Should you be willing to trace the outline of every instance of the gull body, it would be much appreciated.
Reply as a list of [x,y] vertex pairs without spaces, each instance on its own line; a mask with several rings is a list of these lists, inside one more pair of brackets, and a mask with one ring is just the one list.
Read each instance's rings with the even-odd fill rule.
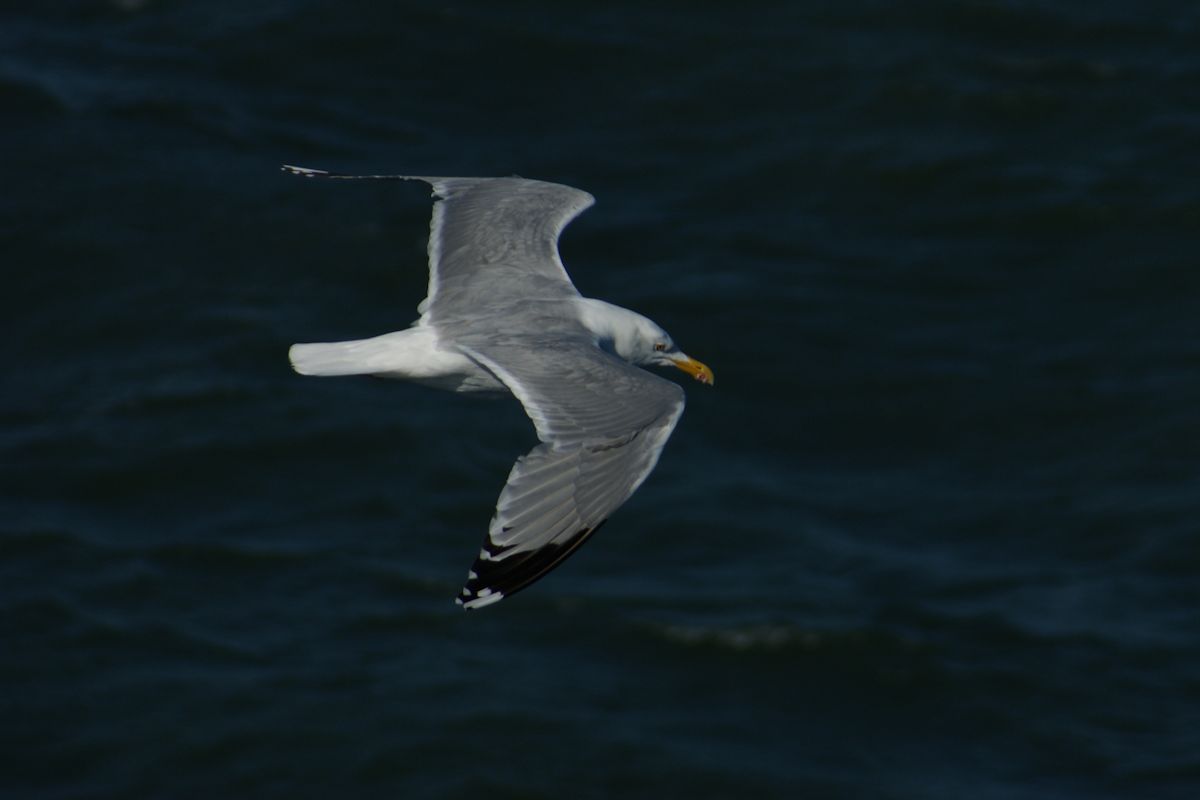
[[419,180],[432,184],[435,198],[429,245],[429,290],[418,308],[419,318],[407,329],[357,341],[293,344],[288,355],[297,373],[317,376],[368,375],[404,379],[456,392],[513,393],[532,420],[541,443],[515,463],[498,503],[485,540],[457,602],[468,609],[489,605],[533,583],[568,557],[638,488],[652,470],[684,407],[683,394],[677,385],[637,368],[641,366],[676,366],[706,384],[714,382],[710,368],[682,353],[664,329],[642,314],[577,293],[559,258],[556,241],[565,225],[594,202],[590,194],[568,186],[516,178],[429,178],[383,175],[347,175],[285,165],[284,170],[300,176],[342,179]]
[[[510,393],[509,388],[490,371],[462,353],[451,343],[443,344],[439,339],[436,327],[423,315],[408,329],[365,339],[340,342],[294,344],[289,351],[289,358],[296,373],[313,376],[329,376],[370,374],[379,377],[406,379],[437,388],[460,392]],[[673,348],[659,352],[654,349],[657,343],[670,343],[670,337],[660,326],[642,315],[611,303],[581,296],[572,300],[580,320],[590,333],[596,346],[633,364],[667,366],[677,366],[691,360]],[[705,380],[701,372],[697,379]]]

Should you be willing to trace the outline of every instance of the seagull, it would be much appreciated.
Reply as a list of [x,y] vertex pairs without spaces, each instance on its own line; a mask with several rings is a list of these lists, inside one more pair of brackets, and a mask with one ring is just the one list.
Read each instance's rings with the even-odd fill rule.
[[649,476],[684,409],[684,393],[679,385],[638,367],[674,366],[704,384],[713,385],[712,369],[682,352],[662,327],[636,312],[578,293],[558,253],[558,239],[565,226],[595,202],[591,194],[569,186],[516,177],[471,178],[344,174],[286,165],[282,170],[305,178],[422,181],[432,186],[434,200],[428,248],[429,274],[427,296],[417,307],[419,318],[407,329],[362,340],[292,345],[288,355],[295,372],[312,376],[371,375],[408,380],[456,392],[512,393],[534,425],[539,444],[517,460],[500,495],[485,540],[456,602],[467,610],[489,606],[537,581],[575,552]]

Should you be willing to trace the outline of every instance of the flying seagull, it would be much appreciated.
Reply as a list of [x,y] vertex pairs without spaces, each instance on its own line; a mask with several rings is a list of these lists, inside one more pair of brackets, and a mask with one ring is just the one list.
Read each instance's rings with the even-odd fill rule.
[[369,375],[406,379],[458,392],[498,392],[515,394],[535,427],[540,444],[514,464],[499,499],[484,543],[456,602],[469,610],[490,605],[538,580],[578,549],[651,473],[684,408],[684,393],[678,385],[637,367],[647,365],[677,367],[706,385],[714,382],[708,366],[685,355],[661,327],[640,314],[603,301],[580,296],[561,262],[556,242],[566,225],[595,202],[590,194],[570,186],[518,178],[465,178],[343,174],[285,165],[283,171],[309,178],[425,181],[435,196],[428,247],[429,277],[427,296],[418,306],[419,319],[408,329],[363,340],[292,345],[288,354],[293,368],[302,375]]

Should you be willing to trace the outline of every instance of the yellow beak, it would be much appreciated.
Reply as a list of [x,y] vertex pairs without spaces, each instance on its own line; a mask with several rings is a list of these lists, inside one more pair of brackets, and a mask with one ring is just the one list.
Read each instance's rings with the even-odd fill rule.
[[685,355],[680,354],[679,356],[671,358],[674,366],[687,373],[700,382],[705,384],[714,385],[714,376],[712,370],[706,365]]

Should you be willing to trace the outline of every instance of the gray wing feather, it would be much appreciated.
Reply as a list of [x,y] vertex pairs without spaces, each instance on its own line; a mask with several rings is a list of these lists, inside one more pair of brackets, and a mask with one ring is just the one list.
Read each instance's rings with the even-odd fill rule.
[[558,252],[558,238],[567,224],[595,202],[591,194],[565,185],[515,178],[427,178],[439,200],[434,205],[429,243],[430,281],[425,310],[431,323],[444,327],[518,301],[560,300],[579,295],[564,268]]
[[418,309],[433,322],[445,328],[524,301],[560,300],[579,295],[567,274],[558,253],[558,239],[565,226],[595,202],[592,194],[566,185],[519,178],[459,178],[388,174],[354,175],[283,164],[283,171],[306,178],[349,180],[421,181],[431,184],[435,198],[428,249],[430,274],[427,296]]
[[653,469],[684,408],[684,394],[678,386],[604,353],[588,342],[577,341],[574,346],[540,349],[531,340],[528,347],[484,345],[464,350],[509,385],[534,423],[542,443],[516,462],[500,495],[484,546],[458,601],[469,608],[490,604],[534,582],[577,549],[638,488]]
[[538,432],[539,439],[561,449],[584,441],[613,443],[627,439],[683,405],[684,393],[678,385],[601,351],[581,329],[576,334],[559,331],[546,335],[539,333],[497,341],[483,335],[464,336],[455,340],[458,348],[498,376],[521,402]]

